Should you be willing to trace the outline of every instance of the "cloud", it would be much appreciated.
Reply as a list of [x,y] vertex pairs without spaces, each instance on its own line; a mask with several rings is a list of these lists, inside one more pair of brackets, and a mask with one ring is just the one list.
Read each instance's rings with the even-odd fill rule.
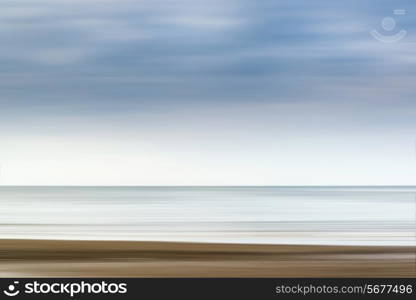
[[[175,147],[197,159],[201,146],[220,156],[220,149],[251,148],[266,161],[275,159],[272,151],[285,146],[284,140],[294,136],[303,141],[332,139],[347,136],[351,143],[376,135],[388,132],[391,141],[396,133],[401,137],[400,145],[407,145],[406,138],[416,125],[413,112],[416,108],[414,101],[416,22],[410,13],[416,4],[411,0],[389,1],[354,0],[346,2],[324,0],[314,1],[184,0],[3,0],[0,5],[0,122],[1,136],[12,136],[21,141],[9,143],[10,152],[30,136],[35,136],[40,144],[51,145],[56,137],[84,136],[88,139],[144,139],[148,144],[154,142],[161,153],[168,147],[176,156]],[[408,9],[408,15],[396,17],[398,26],[408,31],[408,37],[399,44],[383,44],[373,39],[369,33],[373,29],[380,29],[381,20],[398,8]],[[292,143],[280,154],[289,155],[297,147],[305,147],[306,143]],[[315,154],[321,157],[335,155],[322,149]],[[263,152],[273,140],[273,150]],[[245,142],[233,144],[235,138]],[[303,171],[300,167],[289,172]],[[335,147],[338,154],[345,152]],[[260,144],[251,146],[251,140]],[[279,135],[279,143],[273,139]],[[240,162],[244,166],[244,154]],[[80,146],[83,140],[76,139]],[[394,150],[398,157],[401,152]]]

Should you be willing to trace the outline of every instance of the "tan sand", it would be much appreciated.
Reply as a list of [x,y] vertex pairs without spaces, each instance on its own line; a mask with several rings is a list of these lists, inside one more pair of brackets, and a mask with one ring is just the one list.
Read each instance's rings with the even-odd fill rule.
[[157,242],[113,241],[69,241],[47,240],[0,240],[0,277],[7,277],[416,277],[415,247],[353,246],[315,246],[293,245],[259,245]]

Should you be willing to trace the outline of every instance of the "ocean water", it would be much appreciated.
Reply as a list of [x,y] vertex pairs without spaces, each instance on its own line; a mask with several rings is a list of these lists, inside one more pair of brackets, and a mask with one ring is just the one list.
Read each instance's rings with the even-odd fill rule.
[[83,239],[108,240],[139,240],[284,244],[338,244],[361,245],[416,245],[416,187],[0,187],[0,238]]

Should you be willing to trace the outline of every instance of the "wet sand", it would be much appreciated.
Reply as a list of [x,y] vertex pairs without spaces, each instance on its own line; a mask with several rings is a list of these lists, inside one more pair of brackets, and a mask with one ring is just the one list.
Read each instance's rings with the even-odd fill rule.
[[359,246],[319,246],[297,245],[264,245],[152,242],[118,241],[69,241],[47,240],[0,240],[0,277],[416,277],[415,247]]

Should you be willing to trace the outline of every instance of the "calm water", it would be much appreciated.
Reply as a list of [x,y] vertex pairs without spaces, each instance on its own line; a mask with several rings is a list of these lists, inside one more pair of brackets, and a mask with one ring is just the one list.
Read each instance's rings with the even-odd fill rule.
[[364,244],[415,245],[416,187],[226,187],[9,187],[0,187],[0,238],[38,238],[144,240],[222,242],[322,244]]

